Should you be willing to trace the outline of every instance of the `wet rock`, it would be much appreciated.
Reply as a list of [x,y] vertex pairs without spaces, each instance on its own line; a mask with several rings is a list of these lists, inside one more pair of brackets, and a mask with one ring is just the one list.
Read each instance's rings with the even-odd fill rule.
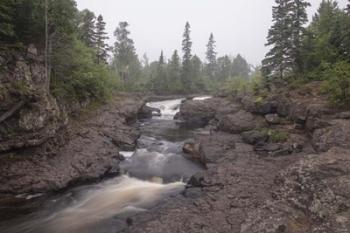
[[265,120],[266,120],[268,124],[280,124],[281,120],[278,114],[269,114],[265,115]]
[[221,116],[226,114],[235,113],[239,110],[239,106],[221,98],[213,98],[200,101],[187,100],[183,102],[180,108],[180,113],[176,114],[175,119],[182,121],[181,125],[187,127],[193,128],[204,127],[210,123],[211,121],[221,117]]
[[263,125],[262,120],[257,117],[254,116],[250,113],[243,110],[242,110],[235,114],[226,115],[221,118],[219,122],[218,128],[223,131],[225,132],[229,132],[234,134],[238,134],[243,132],[252,130]]
[[183,151],[189,155],[191,159],[198,161],[205,165],[212,164],[210,163],[215,163],[219,160],[225,157],[229,151],[235,148],[235,142],[238,138],[231,135],[223,133],[218,133],[208,136],[202,136],[194,141],[188,142],[184,144]]
[[282,95],[274,95],[264,99],[258,97],[252,96],[244,96],[241,101],[244,109],[249,112],[262,115],[273,114],[277,114],[280,116],[285,117],[289,114],[289,110],[291,103],[291,101],[286,97]]
[[350,121],[348,120],[333,120],[329,122],[332,125],[328,127],[315,130],[313,134],[312,135],[312,142],[315,148],[319,151],[324,152],[328,150],[333,147],[337,147],[350,148],[349,139],[350,141]]
[[142,119],[151,118],[153,117],[151,116],[160,116],[161,114],[161,113],[160,109],[150,107],[146,105],[144,105],[138,113],[138,118]]
[[252,131],[245,132],[241,134],[243,141],[246,143],[253,145],[260,143],[264,143],[268,141],[269,137],[268,133],[265,131],[254,130]]
[[335,116],[336,119],[350,119],[350,111],[345,112],[337,113]]

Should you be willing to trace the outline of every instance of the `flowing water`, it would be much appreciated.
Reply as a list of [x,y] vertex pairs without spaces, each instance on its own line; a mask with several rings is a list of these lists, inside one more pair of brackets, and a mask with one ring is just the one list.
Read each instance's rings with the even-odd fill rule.
[[120,152],[126,158],[120,165],[124,175],[95,184],[73,188],[65,192],[50,196],[38,194],[29,196],[23,195],[16,198],[0,202],[0,233],[90,233],[115,233],[117,229],[121,229],[127,224],[127,220],[132,216],[145,211],[176,194],[180,193],[185,187],[185,182],[194,174],[203,168],[182,156],[182,146],[184,141],[191,136],[192,132],[179,128],[173,118],[179,109],[182,99],[148,103],[148,106],[160,108],[162,115],[151,119],[137,122],[137,126],[141,132],[137,150],[132,152]]

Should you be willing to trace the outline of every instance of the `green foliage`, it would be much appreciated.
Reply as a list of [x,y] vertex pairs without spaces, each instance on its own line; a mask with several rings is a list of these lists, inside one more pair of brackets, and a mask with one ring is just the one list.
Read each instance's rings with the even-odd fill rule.
[[341,62],[336,63],[333,67],[324,72],[325,82],[323,86],[323,92],[324,92],[330,95],[330,99],[333,103],[341,105],[349,105],[350,101],[350,63],[343,61],[339,61]]
[[192,59],[192,52],[191,54],[192,48],[192,42],[190,36],[191,31],[190,29],[190,25],[187,21],[185,27],[185,28],[183,36],[182,47],[183,54],[182,67],[182,72],[181,79],[183,87],[187,87],[182,91],[185,93],[191,93],[193,85],[191,76],[192,64],[191,57]]
[[267,135],[269,137],[269,141],[273,142],[274,143],[282,143],[287,141],[289,137],[289,133],[285,131],[272,129],[267,128],[263,128],[259,130],[261,133]]
[[235,95],[243,93],[250,93],[254,95],[258,95],[258,96],[262,94],[263,88],[262,86],[263,78],[260,72],[257,70],[258,71],[254,72],[250,78],[248,78],[240,76],[229,78],[225,83],[225,91],[231,94]]
[[210,79],[214,79],[215,78],[217,61],[216,60],[217,53],[215,50],[216,44],[215,46],[216,40],[215,42],[213,33],[211,33],[209,39],[209,41],[207,45],[206,57],[208,64],[207,62],[206,70],[207,74]]
[[271,79],[277,79],[282,80],[294,73],[301,72],[303,63],[302,56],[302,41],[305,34],[305,30],[304,25],[306,24],[307,20],[306,8],[311,5],[306,0],[275,0],[276,4],[273,8],[273,24],[268,33],[267,42],[266,46],[271,46],[271,50],[267,53],[265,58],[262,63],[264,75],[268,76]]
[[52,82],[52,91],[54,95],[60,99],[66,99],[71,100],[84,101],[89,99],[106,100],[110,97],[113,91],[117,90],[120,85],[119,78],[116,73],[111,70],[104,65],[94,63],[94,51],[88,48],[80,41],[76,40],[71,54],[72,58],[71,70],[68,71],[66,78],[54,76]]
[[116,38],[116,41],[114,47],[114,59],[113,63],[115,68],[119,73],[122,79],[124,84],[124,88],[133,90],[138,89],[138,85],[141,73],[141,65],[137,55],[133,40],[129,38],[130,32],[128,29],[129,24],[126,22],[120,22],[118,28],[116,29],[114,34]]

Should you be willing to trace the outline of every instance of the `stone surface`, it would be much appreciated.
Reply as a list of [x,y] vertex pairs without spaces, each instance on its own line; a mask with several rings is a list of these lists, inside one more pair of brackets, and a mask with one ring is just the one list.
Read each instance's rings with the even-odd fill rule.
[[250,113],[243,110],[240,111],[234,114],[225,115],[220,119],[218,127],[219,129],[225,132],[229,132],[234,134],[238,134],[243,132],[245,131],[249,131],[259,127],[264,126],[260,118],[255,116]]
[[278,114],[267,114],[266,116],[265,114],[265,120],[268,122],[266,123],[273,124],[280,124],[281,120]]
[[329,122],[331,126],[315,130],[313,134],[312,135],[312,142],[315,148],[319,151],[323,152],[328,150],[333,147],[337,147],[350,148],[350,120],[333,120]]
[[127,125],[127,119],[131,119],[135,118],[143,103],[142,99],[137,99],[131,100],[129,97],[127,100],[119,99],[101,107],[97,110],[78,119],[72,119],[66,129],[62,129],[54,138],[37,147],[27,148],[17,152],[7,152],[0,155],[0,193],[4,194],[8,193],[13,194],[45,192],[62,189],[69,185],[79,182],[90,181],[108,175],[114,175],[118,173],[119,169],[118,165],[121,158],[118,153],[119,149],[131,149],[135,148],[137,139],[140,135],[134,128]]

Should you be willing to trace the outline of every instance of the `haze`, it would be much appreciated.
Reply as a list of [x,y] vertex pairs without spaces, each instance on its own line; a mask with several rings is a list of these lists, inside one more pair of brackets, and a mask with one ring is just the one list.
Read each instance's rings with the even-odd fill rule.
[[[110,43],[113,44],[113,33],[119,21],[127,21],[130,25],[131,36],[135,43],[140,58],[145,52],[151,60],[157,60],[162,49],[166,57],[170,57],[174,49],[181,50],[182,36],[186,20],[190,22],[192,31],[193,53],[204,59],[205,55],[205,49],[210,33],[213,32],[217,43],[218,56],[226,54],[235,55],[238,53],[242,54],[251,64],[259,65],[267,50],[265,46],[267,32],[271,24],[271,8],[274,4],[274,0],[178,0],[149,0],[145,1],[135,0],[77,0],[79,10],[86,9],[93,11],[96,15],[102,14],[107,24],[107,28],[110,38]],[[321,0],[311,0],[312,7],[309,8],[309,17],[311,18],[320,4]],[[344,7],[347,1],[345,0],[338,0],[340,6]]]

